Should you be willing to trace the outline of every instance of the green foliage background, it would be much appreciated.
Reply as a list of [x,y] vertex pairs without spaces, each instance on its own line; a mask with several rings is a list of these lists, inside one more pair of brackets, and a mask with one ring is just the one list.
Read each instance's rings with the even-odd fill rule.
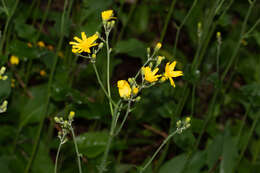
[[[98,85],[93,68],[88,61],[72,54],[69,42],[75,35],[79,36],[83,30],[89,36],[98,31],[102,33],[101,11],[111,9],[115,11],[117,19],[110,41],[113,48],[111,65],[112,97],[119,98],[116,86],[117,80],[133,77],[145,60],[147,47],[152,47],[160,40],[164,45],[159,53],[166,57],[168,61],[178,60],[178,69],[184,70],[184,76],[176,81],[177,87],[173,88],[167,83],[153,87],[142,92],[142,99],[136,105],[119,137],[114,140],[109,157],[108,172],[118,173],[137,172],[136,168],[144,163],[164,140],[163,134],[169,134],[175,127],[176,121],[187,116],[192,116],[191,128],[171,140],[145,173],[211,173],[215,172],[226,173],[256,173],[260,168],[260,108],[260,29],[258,24],[241,42],[240,37],[241,29],[251,1],[241,0],[220,0],[212,1],[172,0],[70,0],[64,9],[64,0],[2,0],[0,11],[1,42],[0,47],[0,64],[7,66],[8,81],[0,81],[0,96],[1,102],[5,99],[9,100],[8,111],[0,115],[0,172],[9,173],[24,172],[30,161],[32,166],[31,172],[54,172],[54,161],[58,145],[57,131],[59,127],[53,122],[53,116],[66,116],[71,109],[77,113],[74,124],[80,151],[83,156],[82,161],[84,173],[97,172],[108,137],[108,130],[111,119],[108,102]],[[73,145],[70,139],[62,148],[59,164],[60,172],[68,173],[77,171],[76,157]],[[246,34],[260,18],[260,3],[256,1],[246,24]],[[105,50],[97,55],[97,66],[105,81],[106,59]],[[223,35],[219,62],[219,75],[217,71],[217,43],[216,34],[218,30]],[[195,5],[180,31],[177,48],[174,52],[174,47],[177,31],[192,5]],[[20,62],[16,67],[8,62],[11,55],[19,56]],[[43,41],[47,45],[53,45],[54,51],[36,46],[37,41]],[[197,23],[202,22],[202,41],[197,40]],[[41,77],[39,70],[45,70],[47,74]],[[15,87],[11,88],[11,79],[15,79]],[[27,45],[28,41],[34,45],[30,49]],[[231,69],[226,68],[231,61]],[[238,52],[234,56],[238,44]],[[222,3],[219,9],[215,7]],[[34,153],[36,157],[30,158]],[[52,76],[54,80],[48,80]],[[219,80],[223,75],[223,81]]]

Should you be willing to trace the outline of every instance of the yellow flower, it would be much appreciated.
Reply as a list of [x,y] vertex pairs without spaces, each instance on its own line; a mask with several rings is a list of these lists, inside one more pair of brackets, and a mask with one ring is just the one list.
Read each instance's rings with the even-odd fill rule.
[[145,77],[145,80],[151,83],[157,81],[158,79],[161,75],[156,75],[157,71],[158,73],[159,68],[155,68],[152,72],[151,69],[151,68],[147,66],[148,67],[144,67],[143,66],[142,71]]
[[119,80],[117,83],[117,85],[119,92],[120,97],[125,98],[129,98],[131,94],[131,88],[129,84],[126,80]]
[[42,48],[45,47],[45,43],[43,41],[39,41],[38,40],[37,45]]
[[95,42],[98,38],[98,34],[95,34],[87,38],[86,34],[84,33],[86,32],[81,32],[82,41],[80,38],[76,37],[73,38],[78,42],[69,42],[69,44],[73,45],[72,48],[72,52],[75,53],[80,53],[85,52],[90,53],[90,51],[91,53],[90,48],[99,44],[95,43]]
[[115,19],[117,18],[113,16],[114,14],[113,15],[113,10],[105,10],[107,11],[103,11],[101,14],[102,18],[103,21],[107,21],[111,19]]
[[19,58],[16,56],[12,55],[10,59],[10,63],[13,65],[18,65],[19,63]]
[[175,87],[175,84],[172,78],[174,77],[178,77],[183,75],[183,72],[181,71],[174,71],[175,67],[177,62],[175,61],[173,61],[170,65],[170,62],[167,63],[165,67],[165,72],[163,78],[162,76],[162,81],[169,79],[172,86]]
[[138,87],[133,87],[132,91],[135,96],[137,94],[139,90]]
[[44,70],[40,70],[40,74],[41,76],[45,76],[46,75],[46,71]]

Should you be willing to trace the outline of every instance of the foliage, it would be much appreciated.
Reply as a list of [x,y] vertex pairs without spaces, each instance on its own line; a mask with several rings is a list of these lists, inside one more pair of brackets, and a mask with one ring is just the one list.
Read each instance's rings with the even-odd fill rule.
[[[81,158],[82,172],[97,172],[108,140],[108,132],[111,121],[111,114],[109,102],[99,85],[90,61],[72,53],[69,41],[82,32],[87,33],[87,37],[94,35],[97,30],[104,37],[102,23],[101,12],[110,8],[115,11],[116,23],[110,35],[110,40],[112,48],[110,70],[111,94],[116,100],[120,97],[117,88],[117,81],[124,80],[134,76],[146,61],[147,47],[155,47],[157,42],[162,42],[162,48],[157,52],[166,58],[159,67],[164,67],[167,62],[177,61],[177,69],[183,70],[184,76],[175,80],[175,89],[167,82],[143,91],[140,101],[135,103],[120,134],[113,140],[108,158],[107,172],[124,173],[134,173],[139,171],[141,166],[145,164],[160,145],[175,130],[177,121],[191,115],[191,127],[180,135],[174,136],[163,148],[144,172],[149,173],[196,173],[213,172],[230,173],[234,172],[245,173],[255,173],[260,167],[260,120],[260,67],[260,39],[259,12],[260,4],[257,0],[239,1],[228,0],[202,1],[196,0],[192,1],[132,0],[84,0],[80,1],[66,0],[45,1],[35,0],[2,0],[0,4],[1,35],[0,40],[0,65],[6,67],[5,75],[9,78],[0,81],[0,108],[8,107],[0,116],[0,170],[6,173],[27,172],[53,172],[55,159],[59,145],[58,133],[61,127],[52,120],[57,115],[66,119],[70,110],[76,112],[73,124]],[[61,148],[58,168],[59,172],[69,173],[77,171],[77,155],[74,150],[73,135],[68,131],[68,142]],[[106,52],[104,47],[97,55],[96,64],[102,82],[106,84]],[[18,56],[19,60],[10,61],[12,56]],[[8,99],[8,105],[1,104]],[[117,120],[122,122],[123,118]]]

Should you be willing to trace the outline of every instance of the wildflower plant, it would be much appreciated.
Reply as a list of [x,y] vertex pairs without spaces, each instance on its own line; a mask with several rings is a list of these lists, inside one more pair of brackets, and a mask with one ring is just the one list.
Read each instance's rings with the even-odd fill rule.
[[[147,48],[147,60],[139,70],[135,76],[117,81],[117,87],[120,98],[116,103],[111,96],[110,81],[110,57],[112,50],[109,44],[109,37],[111,31],[115,25],[115,19],[113,10],[108,10],[101,13],[102,22],[105,34],[105,39],[97,32],[93,35],[88,37],[85,32],[81,32],[81,38],[77,37],[72,38],[75,40],[68,43],[72,46],[72,52],[78,56],[89,59],[93,66],[99,85],[108,99],[111,116],[111,124],[109,136],[101,163],[98,167],[99,173],[104,173],[107,169],[108,163],[107,159],[113,139],[120,133],[130,113],[135,102],[140,101],[142,90],[163,82],[169,80],[171,85],[175,88],[175,84],[172,78],[178,77],[183,75],[182,71],[175,71],[176,61],[166,63],[164,70],[166,72],[161,73],[159,68],[165,57],[158,55],[162,45],[159,41],[151,52],[151,48]],[[73,131],[72,124],[73,119],[70,112],[69,119],[64,121],[62,118],[55,117],[55,122],[61,125],[62,131],[59,132],[58,136],[60,140],[60,144],[57,155],[57,159],[60,150],[60,146],[66,142],[66,136],[70,131],[73,135],[73,138],[78,157],[79,172],[81,172],[80,159]],[[106,87],[102,82],[97,68],[95,64],[99,59],[98,54],[105,44],[106,48],[107,62]],[[140,168],[140,172],[143,172],[146,168],[153,160],[160,150],[168,141],[171,137],[177,133],[180,133],[190,126],[190,118],[188,118],[184,121],[177,122],[177,130],[168,136],[144,167]],[[122,120],[119,124],[119,116],[120,118],[123,111],[125,113]],[[57,168],[57,160],[56,158],[55,172]]]

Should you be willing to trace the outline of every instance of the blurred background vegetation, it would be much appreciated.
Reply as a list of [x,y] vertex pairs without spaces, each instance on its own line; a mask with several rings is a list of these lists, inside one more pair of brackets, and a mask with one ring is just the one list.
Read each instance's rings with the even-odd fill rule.
[[[76,114],[74,126],[82,158],[83,172],[95,173],[102,157],[108,136],[108,129],[111,121],[107,99],[100,89],[89,61],[72,54],[69,42],[83,31],[89,36],[98,31],[102,33],[101,11],[111,9],[115,11],[117,19],[110,40],[113,49],[111,67],[112,94],[114,98],[119,98],[116,86],[116,81],[134,76],[146,58],[146,48],[155,46],[158,41],[162,42],[163,46],[159,53],[170,61],[178,60],[178,69],[184,70],[184,77],[177,79],[176,88],[172,88],[168,83],[153,87],[142,92],[142,100],[136,103],[119,137],[114,140],[109,157],[108,173],[137,173],[136,166],[142,165],[152,154],[162,142],[175,128],[176,121],[187,116],[192,116],[191,128],[181,134],[176,136],[163,149],[145,173],[211,173],[215,172],[226,173],[256,173],[260,168],[260,50],[260,29],[258,24],[260,16],[260,4],[258,0],[218,0],[214,1],[200,0],[72,0],[1,0],[0,13],[1,40],[0,45],[0,64],[7,67],[8,80],[0,82],[0,99],[9,101],[7,112],[0,115],[0,169],[2,173],[33,172],[42,173],[53,172],[58,143],[57,132],[60,128],[53,121],[54,116],[68,116],[68,111],[73,110]],[[73,145],[70,139],[62,148],[59,164],[60,172],[68,173],[77,172],[76,156]],[[106,61],[105,50],[97,55],[97,66],[105,80]],[[13,64],[10,60],[11,56],[19,57],[19,64]],[[221,45],[216,38],[216,32],[221,32]],[[200,21],[201,28],[196,27]]]

